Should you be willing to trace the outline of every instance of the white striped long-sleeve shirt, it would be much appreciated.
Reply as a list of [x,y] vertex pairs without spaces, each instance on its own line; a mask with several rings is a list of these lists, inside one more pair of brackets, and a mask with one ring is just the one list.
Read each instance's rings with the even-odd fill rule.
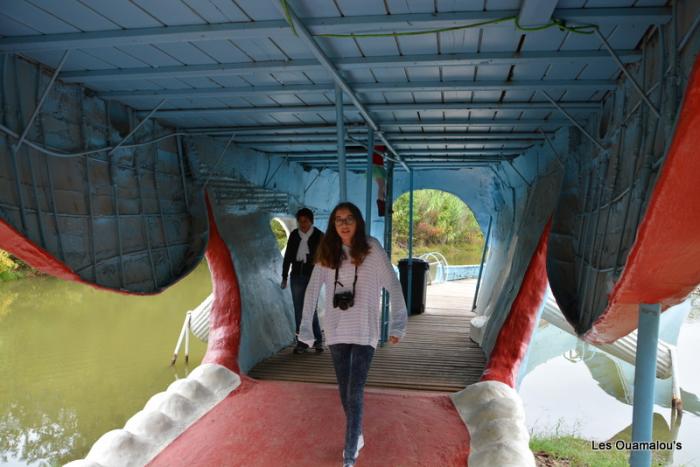
[[[380,243],[371,236],[368,240],[370,247],[369,253],[357,270],[357,281],[355,289],[354,305],[345,310],[333,307],[333,288],[335,280],[335,270],[316,263],[306,290],[299,339],[309,345],[313,345],[312,319],[322,285],[325,285],[325,312],[324,327],[327,345],[343,343],[363,345],[369,345],[376,348],[380,336],[381,322],[381,289],[386,289],[390,295],[390,307],[389,336],[404,338],[407,320],[407,309],[399,282],[388,258]],[[338,273],[338,280],[343,286],[338,285],[335,292],[351,291],[355,273],[355,265],[347,258],[342,263]]]

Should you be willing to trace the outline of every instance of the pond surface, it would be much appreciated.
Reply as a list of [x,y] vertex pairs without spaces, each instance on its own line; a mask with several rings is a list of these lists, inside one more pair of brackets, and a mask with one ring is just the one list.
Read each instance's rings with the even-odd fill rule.
[[[26,279],[0,285],[0,466],[22,467],[59,465],[85,456],[93,443],[105,432],[122,427],[126,420],[142,408],[149,397],[163,390],[174,380],[188,374],[181,355],[175,368],[169,367],[170,358],[187,310],[195,308],[212,290],[207,265],[203,262],[194,272],[160,295],[148,297],[128,296],[97,290],[87,286],[45,277]],[[633,367],[582,342],[546,323],[536,330],[525,376],[519,389],[526,408],[528,428],[538,434],[574,434],[583,438],[601,441],[629,434],[632,416]],[[696,361],[700,352],[700,311],[696,306],[678,335],[680,378],[685,411],[675,431],[670,416],[670,380],[657,380],[657,404],[655,408],[655,439],[667,441],[674,438],[684,447],[666,456],[669,464],[691,466],[700,464],[700,372]],[[191,368],[199,364],[206,346],[192,336],[190,354]]]
[[[634,385],[634,366],[584,343],[553,326],[545,323],[535,331],[526,375],[522,380],[520,391],[526,411],[526,422],[530,431],[540,435],[574,435],[588,440],[603,441],[631,438],[632,408]],[[700,466],[700,373],[698,366],[700,347],[700,300],[695,299],[694,305],[678,336],[679,374],[684,410],[680,420],[671,420],[671,378],[656,381],[656,403],[654,409],[654,440],[669,442],[675,439],[683,445],[681,450],[662,452],[660,457],[670,466]]]
[[[151,396],[166,389],[173,380],[187,375],[182,352],[175,367],[168,366],[187,310],[193,309],[211,293],[211,282],[207,264],[203,262],[189,275],[158,296],[129,296],[94,289],[88,286],[46,277],[31,278],[0,284],[0,466],[30,466],[59,465],[85,456],[94,442],[105,432],[122,427],[128,418],[140,410]],[[190,366],[194,368],[201,360],[207,346],[192,336],[190,342]]]

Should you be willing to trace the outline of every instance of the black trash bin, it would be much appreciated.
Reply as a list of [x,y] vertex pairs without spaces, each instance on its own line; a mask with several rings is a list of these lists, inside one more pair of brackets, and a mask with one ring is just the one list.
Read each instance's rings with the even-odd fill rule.
[[[426,301],[427,281],[428,277],[429,263],[423,260],[417,258],[413,258],[412,263],[412,303],[409,311],[409,315],[422,313],[425,311]],[[401,285],[405,301],[408,307],[408,281],[409,261],[408,257],[400,260],[398,266]]]

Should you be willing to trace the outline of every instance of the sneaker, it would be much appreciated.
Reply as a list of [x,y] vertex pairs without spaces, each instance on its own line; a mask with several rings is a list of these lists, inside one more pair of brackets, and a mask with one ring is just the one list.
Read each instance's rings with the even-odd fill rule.
[[316,342],[313,347],[316,353],[320,353],[324,351],[324,348],[321,342]]
[[358,443],[354,458],[357,458],[361,449],[364,447],[364,438],[362,434],[361,433],[358,439]]
[[301,354],[305,353],[308,348],[308,345],[302,342],[298,342],[296,346],[293,351],[294,354]]
[[[354,453],[354,457],[355,461],[359,455],[360,450],[364,447],[364,438],[362,434],[361,433],[358,439],[358,442],[355,454]],[[352,464],[348,464],[346,460],[346,465],[354,465],[354,460]],[[343,457],[344,455],[344,450],[343,452]]]

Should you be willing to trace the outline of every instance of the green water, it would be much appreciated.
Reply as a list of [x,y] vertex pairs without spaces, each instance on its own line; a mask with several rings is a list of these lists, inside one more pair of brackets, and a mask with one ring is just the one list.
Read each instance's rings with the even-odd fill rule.
[[[182,355],[174,369],[168,366],[186,311],[195,307],[211,292],[211,283],[206,264],[202,263],[195,271],[161,295],[149,297],[125,296],[47,277],[29,278],[0,284],[0,467],[59,465],[85,456],[94,442],[105,432],[121,427],[152,395],[165,389],[173,380],[187,375]],[[573,434],[587,439],[606,440],[629,431],[633,372],[629,365],[587,348],[584,358],[575,358],[578,350],[576,339],[549,326],[539,327],[533,338],[528,373],[519,389],[526,409],[528,429],[542,435]],[[681,329],[678,345],[679,366],[686,410],[674,438],[683,443],[683,449],[666,455],[667,464],[689,466],[700,465],[700,385],[697,357],[700,353],[700,298],[696,300],[691,316]],[[657,380],[657,403],[655,407],[655,438],[665,440],[672,430],[669,403],[670,380]],[[205,344],[191,338],[191,368],[197,365],[205,352]],[[537,349],[548,351],[538,357]]]
[[[153,394],[165,390],[173,380],[186,376],[188,370],[181,356],[175,367],[169,367],[170,358],[187,310],[195,308],[211,291],[211,279],[204,261],[195,271],[160,295],[145,297],[122,295],[48,277],[33,278],[0,284],[0,466],[25,466],[60,465],[86,455],[90,447],[103,433],[122,426]],[[190,369],[201,361],[207,345],[191,337]]]
[[[524,405],[528,430],[542,437],[571,435],[598,442],[623,439],[628,441],[631,435],[632,409],[634,386],[634,370],[633,366],[582,342],[551,325],[543,324],[536,330],[532,341],[528,371],[519,389]],[[671,415],[671,378],[655,380],[655,397],[652,440],[670,443],[673,439],[680,443],[680,449],[655,451],[655,457],[662,465],[690,467],[700,465],[700,374],[697,363],[700,352],[700,298],[695,298],[690,314],[680,329],[677,345],[677,369],[684,409],[683,417],[674,420]]]

